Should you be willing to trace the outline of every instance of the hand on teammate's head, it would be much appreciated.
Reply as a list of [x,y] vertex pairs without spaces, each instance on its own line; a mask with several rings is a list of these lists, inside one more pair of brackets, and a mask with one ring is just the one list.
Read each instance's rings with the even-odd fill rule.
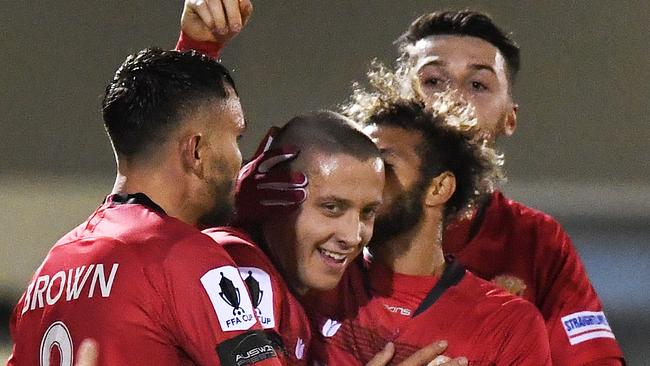
[[261,222],[271,215],[292,210],[296,208],[306,199],[308,180],[305,174],[299,171],[292,171],[287,164],[297,157],[299,153],[297,149],[290,146],[282,146],[281,148],[269,150],[272,141],[277,130],[276,126],[272,127],[260,144],[252,160],[243,166],[239,174],[236,187],[236,209],[237,213],[236,224],[244,227]]

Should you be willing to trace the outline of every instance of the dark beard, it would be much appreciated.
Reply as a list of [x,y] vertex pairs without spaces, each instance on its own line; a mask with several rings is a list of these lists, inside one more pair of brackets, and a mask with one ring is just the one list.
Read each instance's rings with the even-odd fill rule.
[[233,197],[234,182],[226,181],[220,181],[218,182],[214,182],[213,201],[214,201],[213,208],[208,212],[199,218],[198,226],[202,229],[220,226],[224,226],[230,223],[234,216],[234,195]]
[[393,247],[389,247],[391,239],[413,228],[421,220],[423,213],[422,200],[426,190],[426,185],[419,182],[409,190],[404,192],[395,198],[392,205],[387,208],[387,213],[377,217],[374,227],[373,235],[368,245],[370,252],[375,254],[379,251],[388,249],[395,254],[398,255],[409,249],[408,246],[399,248]]

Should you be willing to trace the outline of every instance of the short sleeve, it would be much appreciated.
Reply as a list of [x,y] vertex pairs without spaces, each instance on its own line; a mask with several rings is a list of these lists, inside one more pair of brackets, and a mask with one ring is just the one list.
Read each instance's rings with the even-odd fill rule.
[[223,249],[206,236],[201,234],[176,244],[169,252],[164,263],[161,289],[162,295],[167,301],[162,319],[180,347],[199,365],[231,365],[235,358],[251,361],[243,365],[271,365],[280,364],[277,355],[270,342],[261,331],[248,291],[235,264]]
[[553,241],[553,246],[557,251],[554,267],[546,273],[554,274],[547,281],[546,291],[539,306],[545,320],[549,336],[554,365],[569,365],[584,364],[594,361],[607,358],[622,359],[622,354],[608,321],[601,302],[590,282],[583,264],[570,238],[557,222],[553,221],[546,232],[541,233],[546,236],[540,240]]

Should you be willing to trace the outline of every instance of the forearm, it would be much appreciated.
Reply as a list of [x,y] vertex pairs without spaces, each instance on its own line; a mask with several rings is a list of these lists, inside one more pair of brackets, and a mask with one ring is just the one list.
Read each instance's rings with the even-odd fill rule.
[[179,51],[195,50],[212,58],[219,58],[220,53],[224,46],[224,44],[214,42],[204,41],[198,41],[190,37],[181,30],[175,49]]

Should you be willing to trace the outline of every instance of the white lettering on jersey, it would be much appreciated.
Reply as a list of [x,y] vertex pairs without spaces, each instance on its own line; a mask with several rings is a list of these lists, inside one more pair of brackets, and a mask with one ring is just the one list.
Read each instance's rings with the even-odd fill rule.
[[201,277],[201,282],[209,297],[222,329],[224,331],[247,330],[257,323],[252,303],[238,269],[232,266],[224,266],[210,270]]
[[[94,264],[91,264],[88,268],[84,275],[85,266],[79,267],[74,270],[75,274],[74,278],[74,282],[72,285],[72,274],[73,270],[71,268],[68,273],[68,278],[66,298],[67,301],[74,300],[78,299],[81,293],[81,291],[94,267]],[[79,278],[83,275],[81,283],[79,283]]]
[[89,298],[93,297],[95,287],[98,279],[99,280],[100,290],[103,297],[109,297],[110,293],[115,276],[119,265],[118,264],[114,264],[109,275],[108,281],[106,281],[103,264],[97,264],[95,268],[95,272],[91,283],[90,288],[88,295]]
[[328,319],[325,323],[322,328],[322,334],[326,337],[330,337],[334,336],[342,325],[342,323],[332,319]]
[[561,318],[561,321],[568,338],[571,345],[575,345],[591,339],[602,338],[607,338],[616,339],[603,312],[582,311],[570,314]]
[[51,306],[57,303],[62,297],[64,290],[66,291],[65,300],[69,301],[78,299],[88,281],[87,281],[94,269],[94,275],[88,290],[88,297],[91,298],[95,296],[95,288],[98,284],[102,297],[109,297],[117,272],[119,264],[113,263],[107,281],[103,264],[91,264],[87,267],[83,266],[67,270],[62,270],[56,273],[52,276],[46,275],[42,275],[36,278],[29,286],[25,294],[24,303],[22,314],[37,308],[43,308],[46,304]]
[[410,316],[411,314],[411,310],[406,308],[395,306],[390,306],[386,304],[384,304],[385,309],[393,313],[398,313],[401,315],[406,316]]
[[66,325],[60,321],[56,321],[48,327],[41,341],[40,348],[40,366],[50,366],[50,357],[53,348],[57,348],[60,355],[60,361],[55,365],[62,366],[73,366],[73,342],[69,331]]
[[[46,300],[48,305],[52,305],[57,302],[60,298],[62,294],[65,287],[64,284],[66,275],[64,271],[60,271],[55,274],[51,279],[48,286],[46,294]],[[52,288],[55,283],[57,279],[60,279],[57,292],[55,296],[52,296]]]
[[249,291],[254,309],[258,318],[264,329],[270,329],[275,327],[274,305],[273,298],[273,290],[270,276],[267,272],[255,267],[239,267],[239,271]]

